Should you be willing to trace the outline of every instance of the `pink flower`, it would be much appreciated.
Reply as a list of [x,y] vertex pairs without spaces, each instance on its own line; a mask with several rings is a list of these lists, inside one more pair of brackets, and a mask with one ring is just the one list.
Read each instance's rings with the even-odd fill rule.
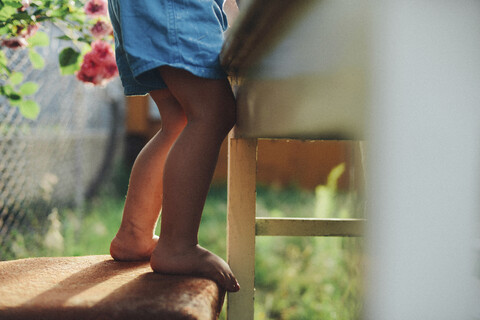
[[89,0],[86,4],[84,8],[85,12],[88,16],[106,16],[108,13],[108,7],[107,0]]
[[32,36],[36,33],[39,28],[39,25],[37,24],[31,24],[25,29],[26,28],[22,28],[18,30],[18,34],[26,39],[30,38]]
[[109,62],[113,59],[114,61],[114,52],[110,44],[106,42],[102,41],[96,41],[92,43],[92,53],[94,53],[94,57],[96,61],[100,64],[105,64]]
[[92,34],[95,39],[99,39],[104,37],[112,33],[113,29],[110,23],[107,22],[102,20],[98,20],[95,24],[90,30]]
[[80,81],[91,83],[95,85],[101,84],[103,78],[101,74],[102,70],[102,66],[95,61],[94,57],[94,53],[91,51],[85,55],[80,69],[76,76]]
[[21,37],[17,37],[13,38],[7,39],[1,41],[2,46],[13,49],[17,49],[26,47],[28,44],[25,38]]
[[105,79],[110,79],[118,75],[118,69],[115,61],[114,61],[110,63],[106,65],[105,65],[103,70],[102,75],[104,78]]
[[21,1],[22,7],[19,8],[18,11],[22,12],[26,10],[30,5],[30,0],[23,0]]
[[8,48],[15,49],[24,48],[28,46],[28,42],[26,40],[32,36],[36,33],[39,27],[38,24],[32,24],[26,27],[25,29],[22,25],[17,28],[17,36],[9,39],[5,39],[1,41],[2,46],[4,46]]
[[102,66],[96,61],[94,53],[91,51],[84,56],[84,59],[82,64],[82,68],[86,75],[93,76],[100,74]]
[[95,85],[104,84],[110,79],[118,75],[118,70],[116,65],[114,53],[112,48],[108,43],[101,41],[95,41],[92,45],[92,50],[85,55],[80,69],[77,73],[77,77],[80,81],[91,83]]
[[98,76],[89,76],[82,68],[76,75],[77,79],[83,82],[90,83],[94,85],[99,85],[101,82],[101,78]]

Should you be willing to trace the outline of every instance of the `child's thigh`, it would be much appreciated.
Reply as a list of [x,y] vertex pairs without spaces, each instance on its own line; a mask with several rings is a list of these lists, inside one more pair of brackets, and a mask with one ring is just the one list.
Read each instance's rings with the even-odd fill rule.
[[196,76],[185,70],[165,66],[160,68],[160,72],[172,95],[177,99],[184,109],[187,115],[196,115],[200,114],[204,115],[208,113],[221,113],[223,117],[228,117],[234,115],[235,107],[235,100],[229,83],[226,78],[220,79],[207,79]]

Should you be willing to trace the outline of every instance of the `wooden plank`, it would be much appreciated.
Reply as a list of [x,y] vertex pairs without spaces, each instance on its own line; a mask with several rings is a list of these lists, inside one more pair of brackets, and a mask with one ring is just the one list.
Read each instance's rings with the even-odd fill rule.
[[254,316],[254,279],[255,257],[255,220],[256,186],[256,169],[257,139],[239,139],[234,137],[234,130],[229,137],[228,180],[227,251],[227,261],[231,267],[241,287],[240,291],[236,293],[228,293],[227,298],[227,320],[252,320]]
[[355,237],[362,236],[364,227],[365,220],[359,219],[335,219],[291,218],[256,218],[256,235],[261,236],[332,236]]

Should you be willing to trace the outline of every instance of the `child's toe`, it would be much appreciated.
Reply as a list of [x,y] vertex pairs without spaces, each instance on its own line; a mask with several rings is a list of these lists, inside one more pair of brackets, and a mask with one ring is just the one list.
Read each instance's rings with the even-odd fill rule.
[[239,291],[240,288],[238,283],[233,274],[228,274],[227,277],[228,283],[227,290],[231,292],[235,292]]

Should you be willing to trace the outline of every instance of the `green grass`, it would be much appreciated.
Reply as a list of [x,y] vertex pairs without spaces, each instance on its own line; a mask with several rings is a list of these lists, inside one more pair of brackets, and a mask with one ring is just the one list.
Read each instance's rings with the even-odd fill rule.
[[[362,303],[362,239],[354,238],[271,237],[256,237],[255,308],[255,319],[358,319],[361,313]],[[10,249],[6,259],[40,256],[73,256],[99,254],[108,254],[109,244],[120,223],[124,198],[113,195],[105,195],[94,200],[81,210],[53,210],[43,224],[37,220],[32,230],[24,233],[16,232],[11,242],[6,244]],[[343,193],[336,190],[336,179],[341,168],[333,172],[327,186],[320,186],[314,191],[303,191],[296,188],[278,189],[259,187],[257,191],[257,216],[324,217],[358,217],[360,204],[354,194]],[[226,253],[226,202],[227,194],[225,186],[215,186],[211,189],[206,203],[199,236],[200,244],[225,259]]]

